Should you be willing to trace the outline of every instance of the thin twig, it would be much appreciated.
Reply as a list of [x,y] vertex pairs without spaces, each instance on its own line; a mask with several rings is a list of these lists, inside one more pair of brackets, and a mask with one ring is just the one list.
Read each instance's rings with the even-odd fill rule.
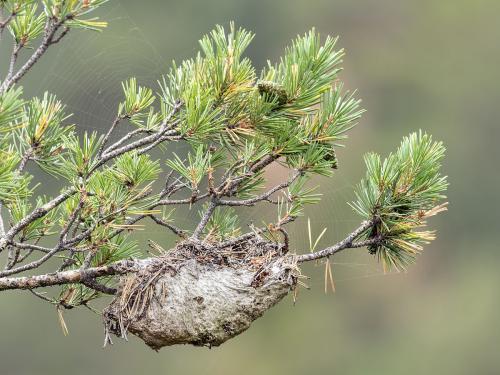
[[30,147],[30,148],[26,150],[26,151],[23,155],[18,167],[16,171],[19,173],[23,172],[27,164],[27,163],[33,155],[33,148]]
[[67,190],[43,205],[37,208],[27,215],[22,219],[15,224],[6,232],[4,236],[0,238],[0,252],[5,248],[7,244],[11,242],[15,235],[25,228],[34,221],[42,217],[65,201],[72,196],[77,192],[76,188],[72,187]]
[[186,238],[186,232],[183,230],[171,224],[164,220],[153,215],[149,215],[150,218],[157,224],[165,227],[172,231],[175,234],[182,238]]
[[3,205],[3,204],[0,200],[0,237],[3,237],[5,234],[5,228],[4,224],[2,211]]
[[101,158],[102,155],[104,151],[104,149],[111,135],[114,131],[118,125],[123,119],[125,117],[118,115],[117,115],[111,125],[108,131],[104,137],[102,141],[97,154],[97,158]]
[[12,51],[10,60],[9,67],[7,74],[4,80],[4,82],[5,82],[11,79],[14,72],[15,65],[18,57],[19,52],[23,46],[23,44],[21,43],[15,43]]
[[155,132],[153,131],[139,128],[132,131],[128,133],[119,140],[107,148],[106,152],[112,151],[117,148],[121,146],[127,141],[133,137],[142,133],[148,133],[150,134]]
[[[48,19],[45,25],[43,37],[41,43],[35,51],[20,69],[8,79],[5,80],[0,88],[0,94],[8,90],[22,78],[45,53],[52,44],[54,44],[54,37],[59,28],[70,18],[70,14],[67,17],[56,22],[52,17]],[[63,33],[57,40],[57,43],[67,33]]]
[[193,233],[192,236],[193,239],[198,239],[208,223],[209,220],[218,205],[217,199],[213,198],[210,202],[207,208],[203,214],[201,219],[199,223]]
[[81,277],[80,282],[84,285],[94,290],[105,294],[114,295],[118,292],[116,288],[109,287],[96,281],[94,277],[90,277],[87,272],[88,268],[84,269],[81,269]]
[[11,244],[13,247],[21,249],[32,250],[41,252],[46,254],[50,252],[52,249],[45,247],[44,247],[37,245],[19,242],[14,242],[14,240]]
[[0,41],[2,38],[3,32],[6,26],[17,16],[17,12],[13,11],[15,12],[11,12],[7,18],[5,20],[0,22]]
[[156,206],[174,205],[191,204],[197,202],[206,198],[209,197],[209,193],[205,193],[193,197],[182,199],[164,199],[157,202]]
[[270,196],[278,191],[290,186],[301,174],[300,172],[295,172],[291,178],[287,181],[276,186],[264,193],[252,198],[244,200],[224,200],[222,199],[219,201],[220,205],[235,206],[252,206],[259,202],[267,200]]

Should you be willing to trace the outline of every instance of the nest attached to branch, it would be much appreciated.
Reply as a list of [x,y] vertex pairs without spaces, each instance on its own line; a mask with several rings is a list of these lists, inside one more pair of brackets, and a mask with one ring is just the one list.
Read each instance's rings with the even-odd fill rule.
[[281,245],[259,239],[243,241],[226,248],[185,242],[161,256],[145,260],[138,271],[127,275],[121,278],[117,295],[103,313],[106,338],[106,342],[111,342],[111,333],[123,338],[127,338],[127,331],[139,337],[150,347],[157,350],[165,346],[180,344],[191,344],[197,346],[217,346],[248,329],[252,322],[277,303],[296,285],[299,272],[294,256],[285,254]]

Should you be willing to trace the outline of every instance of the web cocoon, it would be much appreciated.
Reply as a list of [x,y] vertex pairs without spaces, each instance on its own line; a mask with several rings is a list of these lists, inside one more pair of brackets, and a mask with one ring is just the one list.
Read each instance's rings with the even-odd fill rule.
[[292,255],[282,255],[273,246],[249,244],[252,248],[246,250],[247,257],[237,260],[229,254],[225,261],[220,261],[220,257],[210,258],[195,256],[191,250],[188,258],[175,251],[166,256],[151,259],[137,272],[122,278],[117,296],[104,312],[106,335],[108,341],[110,333],[126,338],[127,332],[134,334],[143,340],[147,345],[156,350],[166,346],[181,344],[191,344],[197,346],[217,346],[248,329],[253,321],[281,300],[296,284],[299,271]]

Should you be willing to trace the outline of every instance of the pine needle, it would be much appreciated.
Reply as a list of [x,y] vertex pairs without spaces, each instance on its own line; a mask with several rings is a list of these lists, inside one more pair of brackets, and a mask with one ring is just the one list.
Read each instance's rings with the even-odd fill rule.
[[56,310],[57,308],[58,320],[60,325],[64,336],[68,336],[69,335],[69,331],[66,323],[63,316],[63,312],[61,306],[57,306]]
[[329,284],[332,291],[333,292],[335,292],[335,285],[331,268],[331,263],[329,258],[328,257],[325,263],[324,280],[324,290],[326,295],[328,292],[328,286]]

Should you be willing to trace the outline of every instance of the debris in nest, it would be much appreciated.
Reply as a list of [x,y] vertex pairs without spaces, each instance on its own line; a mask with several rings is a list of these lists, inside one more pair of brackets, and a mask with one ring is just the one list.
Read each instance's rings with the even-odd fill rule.
[[156,350],[166,346],[180,344],[190,344],[198,346],[217,346],[246,330],[253,321],[278,302],[294,288],[300,273],[293,255],[283,255],[283,245],[258,239],[242,241],[223,248],[208,244],[185,242],[160,257],[150,259],[140,270],[122,277],[117,295],[103,313],[106,338],[106,343],[111,342],[111,333],[126,339],[129,332],[141,338],[147,345]]

